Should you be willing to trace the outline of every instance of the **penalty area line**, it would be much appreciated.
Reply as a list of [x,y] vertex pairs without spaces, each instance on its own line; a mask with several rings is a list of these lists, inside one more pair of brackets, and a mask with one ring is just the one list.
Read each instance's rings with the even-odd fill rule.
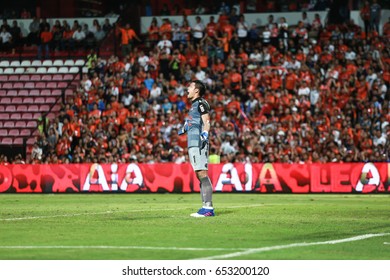
[[293,248],[298,247],[303,247],[321,245],[332,245],[341,243],[352,242],[372,238],[377,237],[386,236],[390,235],[390,233],[380,233],[376,234],[366,234],[352,237],[343,239],[325,241],[315,242],[305,243],[307,242],[301,243],[296,243],[290,244],[265,247],[250,249],[240,252],[226,254],[194,259],[192,260],[215,260],[232,258],[239,257],[262,252],[278,250]]

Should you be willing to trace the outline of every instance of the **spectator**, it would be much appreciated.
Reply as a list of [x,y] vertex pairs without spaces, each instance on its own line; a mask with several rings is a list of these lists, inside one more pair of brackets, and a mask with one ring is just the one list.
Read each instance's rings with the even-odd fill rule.
[[108,18],[106,18],[102,27],[102,28],[105,33],[106,34],[107,34],[111,31],[112,27],[112,26]]
[[38,59],[41,59],[43,50],[45,51],[45,58],[48,59],[50,55],[50,47],[52,43],[53,37],[53,35],[48,26],[46,25],[40,35],[41,41],[38,47]]
[[72,38],[70,42],[71,46],[71,49],[78,48],[84,48],[85,46],[85,41],[86,35],[84,31],[83,31],[81,26],[78,26],[76,31],[73,32]]
[[5,26],[2,26],[0,34],[0,51],[6,53],[10,51],[12,46],[12,36],[10,32],[8,32]]
[[371,31],[376,31],[379,35],[379,25],[381,18],[381,7],[377,2],[377,0],[373,0],[373,2],[370,7],[370,21]]
[[141,41],[141,40],[137,35],[133,29],[131,27],[129,23],[127,23],[124,28],[117,26],[118,30],[121,34],[121,41],[122,53],[122,57],[125,57],[129,55],[133,48],[134,40],[135,39],[137,39],[140,43]]
[[9,31],[12,37],[12,53],[15,53],[15,49],[22,46],[23,44],[23,37],[21,29],[18,25],[18,22],[15,20],[13,20],[12,26]]
[[39,39],[40,31],[40,23],[38,18],[37,17],[33,17],[32,21],[29,25],[29,33],[27,37],[27,45],[36,45],[39,43],[40,37]]

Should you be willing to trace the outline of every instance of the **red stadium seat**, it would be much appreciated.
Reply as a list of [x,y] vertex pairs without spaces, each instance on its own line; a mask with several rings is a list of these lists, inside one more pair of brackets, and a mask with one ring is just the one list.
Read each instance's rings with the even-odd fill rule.
[[28,75],[20,75],[19,77],[19,81],[25,81],[23,82],[30,81],[30,76]]
[[36,82],[35,84],[35,88],[38,89],[43,89],[47,88],[47,83],[43,82]]
[[56,102],[56,98],[54,97],[46,97],[45,99],[45,103],[50,104],[54,104]]
[[10,113],[9,119],[18,120],[22,119],[21,118],[21,113],[12,113],[11,115]]
[[3,137],[8,135],[8,130],[6,129],[0,129],[0,136],[2,136]]
[[45,104],[45,98],[43,97],[35,97],[34,100],[34,104]]
[[11,97],[16,96],[18,96],[18,91],[16,90],[8,90],[7,95],[7,96]]
[[24,88],[29,89],[35,89],[35,83],[33,82],[27,82],[26,84],[25,82]]
[[23,113],[21,116],[21,119],[27,120],[31,120],[33,117],[32,113],[26,112],[27,113]]
[[10,129],[8,132],[8,136],[10,136],[14,137],[19,136],[19,129]]
[[20,76],[22,75],[9,75],[8,77],[8,81],[12,82],[10,81],[15,82],[20,81]]
[[8,80],[8,76],[6,75],[0,75],[0,82],[7,82]]
[[49,89],[45,89],[40,92],[40,96],[51,96],[51,90]]
[[16,121],[14,125],[15,127],[20,128],[25,128],[26,126],[26,121],[20,120],[18,121]]
[[40,91],[35,89],[29,91],[29,96],[40,96]]
[[19,90],[17,95],[20,96],[28,96],[29,95],[29,91],[24,89],[20,90]]
[[12,138],[6,137],[2,139],[1,143],[4,144],[8,145],[12,145],[13,141]]
[[13,139],[13,143],[11,144],[18,145],[23,145],[23,141],[24,139],[20,137],[15,138]]
[[28,121],[26,125],[27,128],[36,128],[37,126],[37,122],[35,121]]
[[[25,85],[23,82],[16,82],[13,84],[13,88],[15,89],[19,89],[24,88],[24,84]],[[27,83],[28,83],[27,81],[26,85]]]
[[12,104],[18,105],[16,104],[23,104],[24,102],[23,98],[21,97],[13,97],[12,100]]
[[39,110],[39,111],[44,112],[49,112],[50,110],[50,105],[42,104],[44,105],[40,105]]
[[23,104],[30,105],[34,103],[34,98],[32,97],[26,97],[24,98],[23,99]]
[[52,75],[42,75],[41,80],[44,81],[51,81],[52,79]]
[[0,103],[3,104],[10,104],[11,102],[11,98],[9,97],[1,97],[0,99]]
[[31,134],[31,130],[29,129],[22,129],[20,132],[20,136],[30,136]]
[[0,113],[0,120],[9,120],[10,118],[10,114],[6,113]]
[[24,105],[18,105],[17,107],[17,111],[20,112],[24,112],[31,111],[27,108],[31,107],[26,105],[22,104]]
[[38,105],[31,105],[29,106],[28,107],[28,111],[31,112],[39,112],[40,111]]
[[15,126],[15,122],[13,121],[6,121],[5,123],[4,121],[3,127],[6,128],[14,128]]
[[14,105],[6,105],[5,108],[5,110],[3,111],[8,112],[15,112],[16,110],[16,106]]
[[41,81],[41,75],[31,75],[30,80],[31,81]]

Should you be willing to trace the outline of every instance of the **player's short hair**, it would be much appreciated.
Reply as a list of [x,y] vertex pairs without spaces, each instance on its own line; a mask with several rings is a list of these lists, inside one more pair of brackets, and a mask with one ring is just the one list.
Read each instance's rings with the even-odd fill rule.
[[195,84],[195,88],[199,90],[199,95],[202,96],[204,95],[206,91],[206,87],[203,82],[202,82],[199,80],[193,80],[195,81],[191,81]]

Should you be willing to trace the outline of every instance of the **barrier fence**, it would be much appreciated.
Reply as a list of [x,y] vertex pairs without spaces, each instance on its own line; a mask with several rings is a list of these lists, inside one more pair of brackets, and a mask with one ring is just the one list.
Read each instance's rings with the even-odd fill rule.
[[[159,163],[155,164],[141,164],[131,163],[129,164],[70,164],[26,165],[0,165],[0,193],[85,193],[96,192],[121,193],[148,192],[152,193],[161,192],[171,192],[182,193],[199,192],[199,183],[190,164]],[[282,193],[390,193],[390,163],[338,163],[316,164],[278,164],[265,163],[261,164],[239,163],[235,164],[228,163],[224,164],[210,164],[209,169],[209,175],[215,192]]]

